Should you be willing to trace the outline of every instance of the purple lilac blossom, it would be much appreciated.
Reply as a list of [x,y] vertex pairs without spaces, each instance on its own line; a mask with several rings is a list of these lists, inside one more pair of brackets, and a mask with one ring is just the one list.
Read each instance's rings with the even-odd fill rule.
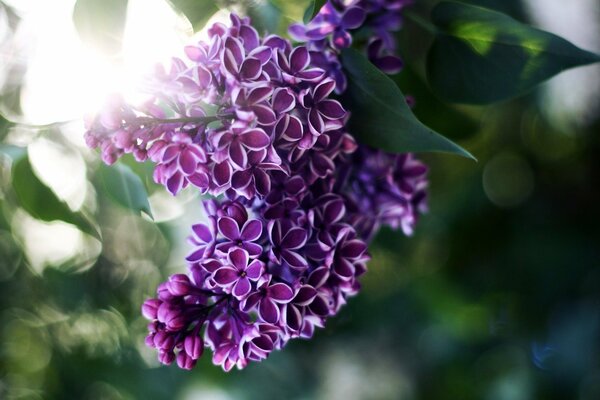
[[344,127],[349,115],[332,94],[344,92],[346,80],[336,52],[352,43],[351,31],[372,20],[373,15],[381,20],[378,32],[367,48],[373,62],[388,72],[402,67],[386,34],[399,27],[399,12],[408,1],[361,0],[348,2],[330,1],[307,27],[292,26],[296,39],[301,33],[309,43],[295,48],[289,41],[272,34],[261,39],[248,20],[231,15],[231,25],[216,24],[209,29],[209,40],[184,49],[189,60],[174,59],[168,69],[159,69],[153,82],[154,99],[135,108],[116,96],[96,118],[87,121],[86,141],[90,147],[100,148],[103,160],[109,165],[128,152],[140,162],[150,158],[156,165],[154,178],[174,195],[191,184],[202,193],[220,197],[203,201],[206,221],[192,225],[189,241],[193,249],[187,257],[189,274],[175,274],[159,286],[156,297],[146,300],[141,312],[149,321],[146,344],[157,350],[159,362],[191,370],[206,348],[212,350],[213,363],[227,370],[244,367],[251,361],[261,361],[294,338],[309,338],[360,289],[359,277],[366,272],[369,242],[381,225],[389,225],[411,235],[419,214],[426,210],[426,167],[411,155],[392,155],[358,145]]

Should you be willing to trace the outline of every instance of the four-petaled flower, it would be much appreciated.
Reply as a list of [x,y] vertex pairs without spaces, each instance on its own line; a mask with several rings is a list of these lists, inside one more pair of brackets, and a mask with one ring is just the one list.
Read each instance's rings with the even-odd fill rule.
[[237,248],[230,251],[227,256],[228,264],[216,270],[213,277],[214,281],[220,286],[224,288],[231,288],[232,295],[239,300],[243,299],[252,289],[251,281],[257,281],[261,276],[264,269],[264,263],[259,260],[252,260],[249,264],[249,256],[247,251],[242,249]]
[[242,303],[242,309],[247,312],[256,308],[259,317],[265,322],[273,324],[277,323],[280,319],[280,311],[279,304],[285,304],[292,300],[294,293],[288,285],[280,282],[276,283],[271,283],[271,277],[264,276],[259,279],[256,292],[249,295]]

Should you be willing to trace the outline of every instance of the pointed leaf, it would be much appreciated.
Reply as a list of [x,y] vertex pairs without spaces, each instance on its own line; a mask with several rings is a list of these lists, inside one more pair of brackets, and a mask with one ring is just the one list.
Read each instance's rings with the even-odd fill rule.
[[309,5],[306,10],[303,17],[303,21],[306,25],[307,24],[318,14],[321,9],[327,2],[327,0],[311,0]]
[[117,163],[111,166],[101,165],[98,172],[105,193],[114,201],[124,207],[137,213],[143,212],[152,218],[150,207],[148,200],[148,194],[142,180],[127,166],[121,163]]
[[60,200],[51,189],[44,184],[35,174],[32,168],[28,156],[23,156],[15,162],[12,167],[12,185],[20,206],[33,217],[45,221],[54,221],[58,220],[75,225],[82,231],[100,239],[102,239],[95,225],[82,213],[72,211],[67,204]]
[[359,142],[390,152],[442,152],[451,153],[474,159],[470,153],[448,139],[422,124],[414,115],[407,104],[404,96],[394,81],[369,62],[365,56],[353,49],[344,49],[342,53],[342,63],[347,72],[349,84],[344,104],[349,107],[351,113],[349,131],[358,138]]
[[515,97],[525,93],[538,84],[567,69],[600,61],[600,56],[579,48],[562,38],[519,22],[504,14],[481,7],[454,2],[442,2],[435,7],[432,13],[432,21],[438,29],[434,41],[427,58],[427,72],[428,80],[434,92],[442,98],[448,101],[473,104],[487,104]]
[[219,10],[216,0],[167,0],[174,9],[184,15],[190,22],[195,32],[201,30],[212,16]]

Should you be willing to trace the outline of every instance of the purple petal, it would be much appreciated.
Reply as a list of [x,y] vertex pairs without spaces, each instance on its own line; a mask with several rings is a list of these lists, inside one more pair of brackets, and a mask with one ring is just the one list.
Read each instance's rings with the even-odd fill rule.
[[324,222],[328,224],[332,224],[339,221],[343,217],[345,213],[345,207],[343,201],[331,201],[325,206],[323,216]]
[[303,285],[298,291],[296,295],[293,300],[293,303],[302,306],[306,306],[310,304],[314,299],[317,295],[316,289],[309,285]]
[[318,295],[308,307],[309,307],[310,311],[314,313],[315,315],[323,317],[328,316],[330,313],[328,302],[324,296],[322,295]]
[[247,251],[250,256],[255,257],[261,254],[262,254],[263,248],[258,244],[250,242],[247,242],[243,243],[242,248]]
[[244,271],[248,264],[248,253],[244,250],[238,248],[229,252],[228,257],[229,262],[239,271]]
[[233,288],[232,293],[236,298],[240,299],[246,296],[251,290],[251,285],[249,279],[245,277],[241,277],[236,283]]
[[268,226],[270,239],[273,245],[277,245],[280,244],[282,239],[281,224],[279,221],[270,221]]
[[171,194],[176,195],[182,188],[184,184],[184,178],[182,174],[180,173],[175,173],[174,175],[170,177],[167,181],[167,185],[166,185],[168,190]]
[[360,7],[351,7],[346,10],[343,14],[341,21],[341,26],[345,29],[355,29],[361,26],[366,18],[366,14],[364,10]]
[[238,279],[238,272],[236,269],[229,267],[222,267],[215,271],[213,278],[217,284],[222,286],[226,286],[232,283]]
[[238,35],[243,41],[244,47],[247,52],[251,51],[258,46],[259,42],[259,38],[258,34],[255,29],[248,25],[242,25],[239,29]]
[[253,176],[251,170],[245,170],[243,171],[236,171],[233,175],[231,181],[231,185],[233,189],[239,190],[243,190],[250,185]]
[[310,62],[310,58],[309,53],[307,47],[301,46],[294,49],[291,53],[289,58],[290,60],[290,67],[292,72],[299,72],[303,70],[308,66]]
[[286,263],[291,267],[299,270],[307,268],[307,262],[305,258],[299,254],[289,250],[285,249],[281,251],[281,256]]
[[261,275],[263,270],[264,265],[262,261],[256,260],[254,260],[246,269],[245,271],[248,278],[253,280],[257,280]]
[[227,216],[219,217],[218,223],[218,227],[220,232],[227,238],[233,241],[237,241],[240,237],[240,232],[238,224],[233,218]]
[[260,86],[262,87],[257,87],[250,90],[247,97],[248,104],[254,104],[259,103],[265,100],[270,97],[273,91],[270,87],[264,86]]
[[402,69],[404,65],[401,59],[395,56],[389,55],[388,56],[384,56],[377,58],[373,60],[375,65],[380,69],[387,74],[394,74],[399,73]]
[[323,286],[329,277],[329,269],[326,267],[320,267],[316,269],[309,275],[308,282],[308,284],[316,288]]
[[310,131],[314,135],[319,135],[324,132],[324,122],[319,112],[315,109],[310,109],[308,116],[308,123]]
[[332,79],[327,79],[319,84],[315,89],[313,95],[313,97],[315,102],[319,102],[328,97],[331,92],[335,89],[335,83]]
[[243,79],[248,80],[253,80],[257,79],[260,75],[262,71],[262,64],[259,59],[253,58],[246,58],[243,62],[240,67],[240,74]]
[[195,235],[204,242],[209,243],[212,239],[212,234],[210,229],[207,225],[199,223],[192,226],[192,229]]
[[272,55],[272,50],[270,47],[266,46],[260,46],[251,51],[248,55],[250,57],[260,60],[263,66],[271,59]]
[[352,42],[352,37],[350,33],[344,30],[338,30],[336,31],[335,31],[332,38],[333,46],[337,49],[341,49],[345,48],[350,47],[350,46]]
[[341,249],[341,253],[342,257],[355,259],[363,255],[367,248],[366,244],[360,240],[352,240],[345,243]]
[[166,147],[162,155],[161,160],[162,163],[167,163],[173,160],[178,156],[180,152],[180,147],[177,145],[173,144]]
[[274,302],[267,298],[263,298],[260,302],[258,310],[259,317],[266,322],[274,324],[279,321],[280,313],[279,309]]
[[236,61],[235,57],[231,51],[226,49],[223,54],[223,65],[227,71],[228,72],[234,76],[238,74],[238,71],[239,65]]
[[339,119],[343,118],[346,114],[346,112],[338,101],[326,99],[319,102],[317,107],[321,114],[326,118],[331,119],[329,120]]
[[300,330],[302,323],[302,314],[298,307],[294,305],[290,304],[284,309],[284,320],[286,324],[291,330],[296,331]]
[[182,171],[187,175],[190,175],[194,173],[196,169],[198,163],[196,158],[192,152],[184,148],[180,153],[178,161]]
[[334,272],[342,279],[347,279],[351,278],[354,274],[355,270],[353,264],[349,261],[343,258],[336,260],[333,267]]
[[255,169],[254,174],[255,186],[257,193],[263,197],[267,195],[270,191],[271,187],[271,181],[269,176],[264,170],[260,169]]
[[286,88],[277,88],[273,93],[272,105],[274,110],[278,113],[282,113],[287,112],[293,109],[295,105],[295,97],[290,91],[290,89]]
[[252,129],[243,133],[240,137],[240,141],[247,147],[252,150],[261,150],[265,148],[269,145],[270,141],[269,137],[263,130],[259,129]]
[[251,294],[241,303],[241,307],[244,312],[247,312],[254,308],[259,301],[261,301],[261,294],[257,292]]
[[285,235],[280,245],[285,248],[290,249],[297,249],[303,246],[306,242],[307,238],[307,234],[306,230],[298,227],[296,227],[289,230]]
[[215,182],[218,186],[224,186],[230,182],[232,173],[232,169],[228,161],[224,161],[220,163],[215,163],[213,170],[213,174]]
[[247,165],[247,154],[239,140],[231,142],[229,149],[229,155],[232,162],[240,169],[245,169]]
[[303,127],[301,121],[295,116],[290,116],[287,127],[283,133],[282,137],[291,141],[296,141],[301,139],[303,135]]
[[238,40],[230,36],[225,40],[225,46],[226,51],[230,52],[233,58],[237,65],[239,65],[243,62],[244,58],[244,50],[242,45],[239,40]]
[[262,223],[258,220],[248,220],[244,225],[241,231],[240,238],[245,241],[255,241],[261,236],[262,232]]
[[286,303],[290,301],[294,296],[292,289],[287,285],[283,283],[276,283],[268,287],[267,292],[269,298],[276,302],[281,303]]
[[273,109],[265,105],[255,105],[251,107],[252,111],[255,115],[259,124],[268,126],[273,125],[276,121],[276,115]]

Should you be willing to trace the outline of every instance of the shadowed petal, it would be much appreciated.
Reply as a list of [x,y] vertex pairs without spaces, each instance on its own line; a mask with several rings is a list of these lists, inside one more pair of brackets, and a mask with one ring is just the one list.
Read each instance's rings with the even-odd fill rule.
[[233,288],[232,293],[236,298],[240,299],[247,295],[251,290],[251,285],[249,279],[245,277],[241,277],[235,284]]
[[280,313],[279,309],[275,303],[267,298],[263,298],[260,302],[258,310],[258,313],[261,319],[262,319],[266,322],[274,324],[279,321]]
[[236,269],[229,267],[221,267],[215,271],[214,275],[214,279],[216,283],[222,286],[228,285],[232,283],[238,279],[238,272]]
[[263,270],[264,264],[263,262],[258,260],[254,260],[246,269],[246,274],[249,279],[253,280],[257,280],[261,275]]
[[255,241],[261,236],[262,232],[262,223],[258,220],[248,220],[244,225],[241,232],[240,236],[242,240],[247,241]]
[[294,297],[294,293],[290,287],[283,283],[276,283],[270,286],[269,286],[267,290],[269,298],[276,302],[281,303],[286,303],[290,301]]
[[224,216],[218,219],[218,227],[220,232],[227,238],[234,241],[239,239],[240,235],[239,227],[236,221],[232,217]]
[[297,249],[301,247],[306,243],[307,237],[307,233],[305,229],[300,228],[296,227],[289,230],[281,242],[281,246],[290,249]]
[[259,129],[254,129],[244,132],[240,137],[240,141],[247,147],[253,150],[261,150],[265,148],[269,145],[270,141],[269,137],[263,130]]
[[248,254],[245,250],[237,248],[229,252],[228,257],[229,262],[239,271],[244,271],[248,264]]
[[310,62],[310,58],[309,53],[307,48],[303,46],[294,48],[290,55],[290,67],[292,72],[299,72],[303,70],[308,66]]
[[326,99],[319,102],[317,108],[322,115],[326,118],[331,119],[338,119],[343,118],[346,114],[346,112],[338,101]]

